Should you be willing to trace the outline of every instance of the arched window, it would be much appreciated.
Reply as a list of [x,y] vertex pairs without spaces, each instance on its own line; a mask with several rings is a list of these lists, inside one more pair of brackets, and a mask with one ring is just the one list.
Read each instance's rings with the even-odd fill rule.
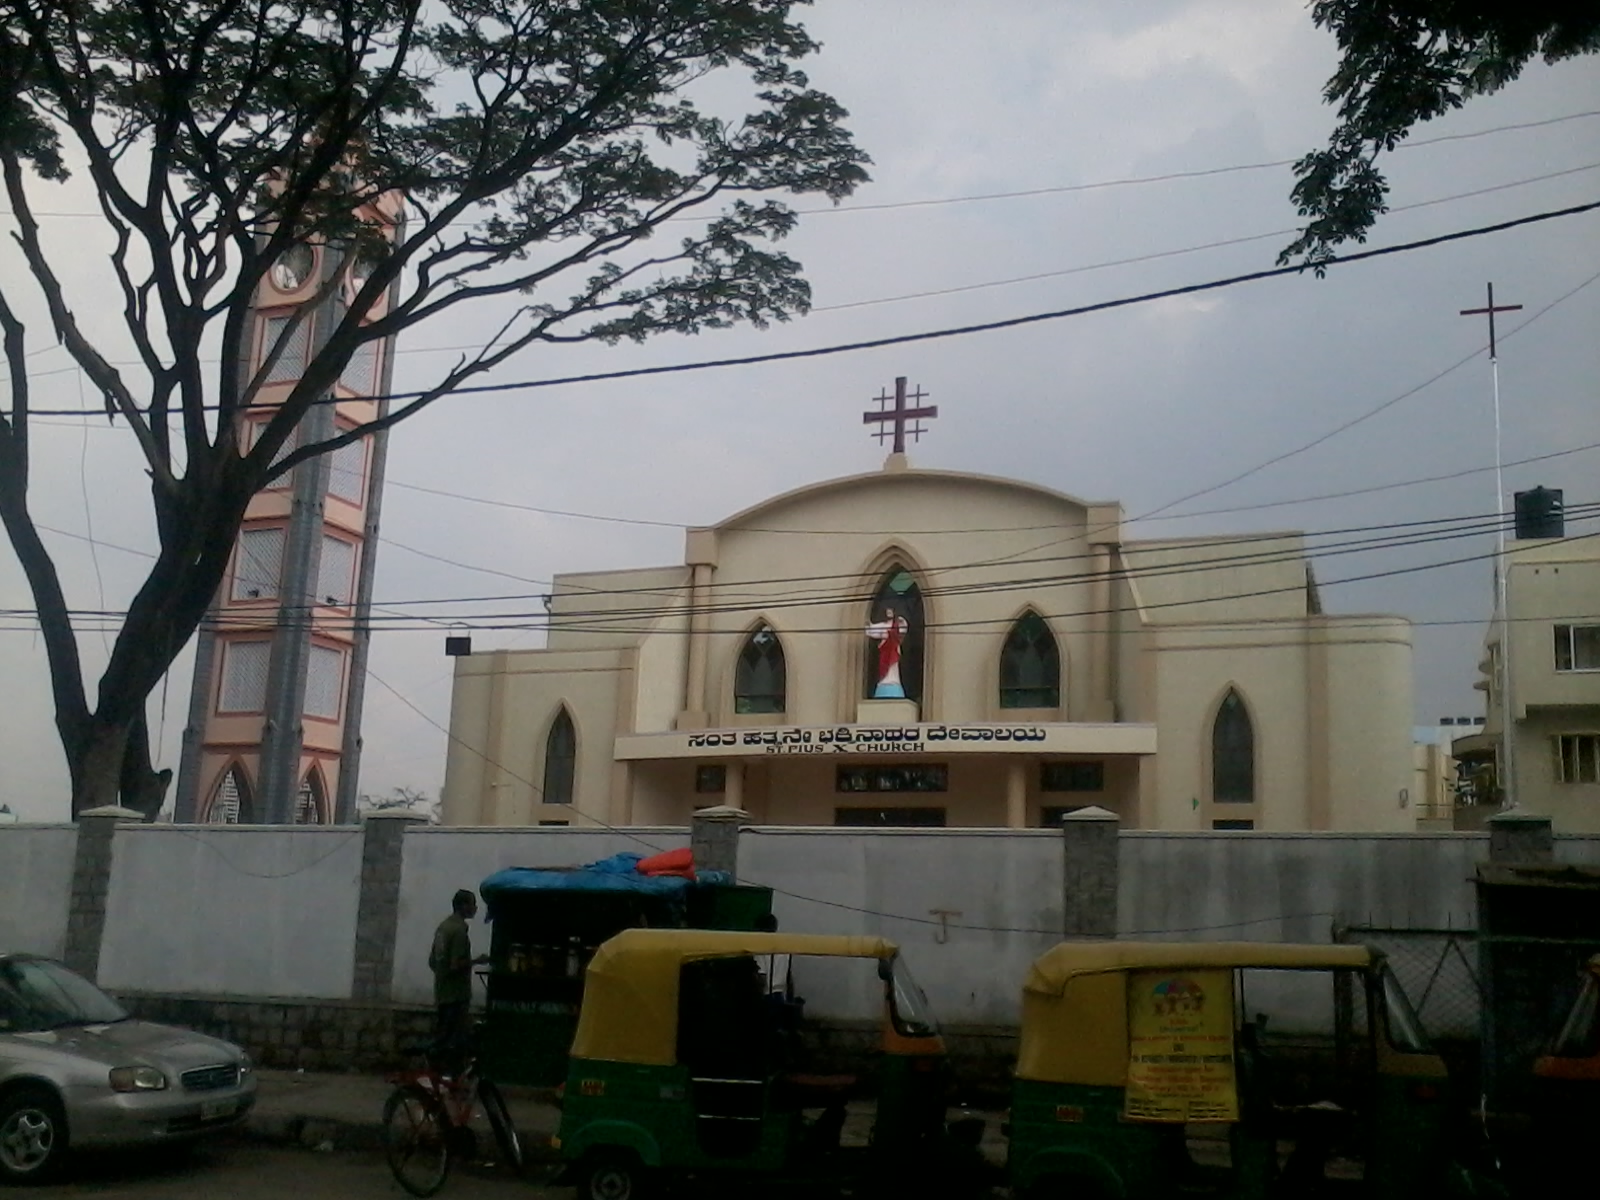
[[240,764],[234,762],[224,773],[215,788],[206,818],[207,822],[213,824],[251,824],[253,814],[248,780]]
[[923,685],[925,636],[923,602],[915,577],[902,565],[896,562],[882,577],[868,611],[868,639],[864,671],[863,695],[867,698],[904,698],[920,701]]
[[1253,726],[1246,706],[1236,690],[1230,689],[1219,706],[1212,729],[1212,800],[1217,803],[1252,803],[1255,798],[1255,751]]
[[313,825],[325,823],[326,801],[326,790],[320,770],[314,766],[308,772],[301,784],[296,796],[293,823],[297,825]]
[[786,662],[782,644],[771,626],[763,625],[750,635],[740,653],[735,672],[734,709],[737,714],[783,713],[786,709]]
[[552,721],[546,741],[542,800],[544,804],[571,804],[573,794],[576,760],[576,736],[573,721],[564,706]]
[[1060,659],[1056,641],[1048,625],[1036,612],[1028,611],[1013,624],[1002,649],[1000,660],[1000,705],[1002,709],[1054,708],[1060,705]]

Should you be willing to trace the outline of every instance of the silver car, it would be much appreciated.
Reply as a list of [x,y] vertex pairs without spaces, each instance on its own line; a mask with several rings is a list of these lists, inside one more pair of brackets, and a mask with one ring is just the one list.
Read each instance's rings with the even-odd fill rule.
[[200,1034],[137,1020],[104,992],[56,961],[31,955],[0,955],[0,1183],[42,1179],[59,1166],[68,1149],[146,1146],[187,1140],[239,1124],[254,1104],[257,1082],[248,1057],[238,1046]]

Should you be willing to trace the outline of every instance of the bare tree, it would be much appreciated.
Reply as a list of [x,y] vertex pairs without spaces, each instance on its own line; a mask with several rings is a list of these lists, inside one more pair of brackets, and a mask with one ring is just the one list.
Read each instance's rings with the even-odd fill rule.
[[[772,193],[846,195],[867,176],[836,101],[811,87],[794,63],[817,49],[784,0],[162,0],[0,0],[0,169],[29,283],[48,312],[48,327],[132,436],[149,476],[160,553],[127,611],[92,702],[62,582],[29,512],[29,343],[17,278],[0,279],[0,333],[10,371],[9,407],[0,415],[0,516],[32,591],[50,667],[56,721],[71,773],[73,811],[118,801],[153,815],[171,774],[152,770],[144,714],[147,697],[197,626],[222,578],[248,499],[302,462],[395,423],[533,345],[622,340],[788,318],[810,302],[797,262],[772,248],[797,219]],[[300,446],[295,434],[359,348],[466,305],[498,300],[495,330],[483,345],[368,424]],[[63,282],[59,249],[39,232],[37,194],[67,176],[67,160],[84,162],[114,242],[108,269],[140,365],[127,373],[85,328]],[[344,313],[288,395],[264,407],[262,385],[296,331],[291,318],[251,378],[237,368],[253,338],[250,301],[265,272],[304,243],[332,248],[339,264],[301,314],[340,290]],[[741,73],[750,89],[731,118],[698,102],[706,76]],[[371,214],[396,193],[406,202],[406,237],[397,243]],[[669,245],[650,242],[664,222],[702,215]],[[249,446],[239,433],[250,410],[271,418]],[[205,365],[201,346],[220,347],[221,368]]]

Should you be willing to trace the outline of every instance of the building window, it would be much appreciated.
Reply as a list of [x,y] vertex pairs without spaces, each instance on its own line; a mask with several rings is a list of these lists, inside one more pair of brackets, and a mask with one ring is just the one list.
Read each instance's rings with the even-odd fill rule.
[[[289,332],[281,354],[266,376],[265,383],[293,382],[300,379],[306,367],[311,321],[303,318]],[[260,352],[261,362],[265,362],[290,325],[290,315],[270,316],[264,320]]]
[[357,549],[354,543],[325,533],[322,540],[322,549],[319,561],[316,594],[317,603],[337,607],[349,607],[352,602]]
[[330,452],[328,493],[358,506],[363,502],[367,456],[368,438],[362,438],[342,446]]
[[751,634],[740,653],[735,672],[735,712],[739,714],[783,713],[786,708],[786,662],[782,644],[771,626],[763,625]]
[[1253,830],[1255,825],[1254,821],[1250,819],[1217,819],[1212,821],[1212,829],[1220,831],[1246,831]]
[[229,641],[224,645],[222,676],[217,710],[222,713],[258,713],[264,711],[268,672],[271,655],[271,642],[264,640],[249,641]]
[[870,792],[886,793],[909,792],[944,792],[948,790],[948,773],[945,764],[908,764],[904,765],[854,766],[839,766],[836,775],[836,791],[847,793]]
[[336,720],[339,714],[343,679],[344,654],[341,650],[312,644],[307,662],[304,710],[304,715]]
[[319,770],[313,767],[307,774],[297,793],[293,821],[297,825],[316,825],[326,823],[326,790]]
[[864,669],[863,696],[867,698],[903,698],[920,701],[923,685],[925,637],[923,603],[919,587],[913,575],[897,563],[884,574],[867,614],[869,632]]
[[726,791],[726,766],[719,764],[697,765],[695,776],[695,792],[701,794],[720,794]]
[[1060,663],[1057,643],[1046,622],[1037,613],[1030,611],[1021,616],[1013,625],[1002,648],[1000,662],[1000,708],[1005,709],[1056,708],[1060,703]]
[[207,824],[249,824],[252,818],[250,795],[248,782],[241,766],[236,762],[226,770],[216,786],[206,817]]
[[380,344],[377,339],[362,343],[355,349],[340,376],[339,382],[342,387],[359,396],[369,396],[375,393],[379,374]]
[[1554,633],[1555,670],[1562,672],[1600,670],[1600,625],[1555,625]]
[[553,804],[570,805],[573,797],[576,760],[576,737],[574,724],[567,710],[562,707],[553,721],[546,739],[542,802],[548,805]]
[[1040,789],[1044,792],[1104,792],[1104,763],[1099,761],[1079,761],[1075,762],[1048,762],[1040,764]]
[[1040,828],[1059,828],[1067,816],[1089,806],[1085,805],[1049,805],[1040,807]]
[[842,827],[944,827],[946,823],[946,810],[941,807],[841,807],[835,809],[834,825]]
[[1242,699],[1236,690],[1230,689],[1219,707],[1212,729],[1212,798],[1215,803],[1252,803],[1255,798],[1255,749],[1252,722]]
[[1561,783],[1600,783],[1600,734],[1564,734],[1554,738],[1556,780]]
[[279,595],[279,585],[285,537],[285,531],[281,526],[242,530],[236,548],[233,584],[230,596],[235,603],[276,599]]

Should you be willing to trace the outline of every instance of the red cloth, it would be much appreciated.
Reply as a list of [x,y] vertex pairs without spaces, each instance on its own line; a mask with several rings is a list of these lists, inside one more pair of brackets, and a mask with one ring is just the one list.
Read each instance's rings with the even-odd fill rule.
[[668,876],[692,879],[696,878],[691,848],[684,848],[665,852],[641,859],[636,866],[638,873],[649,876]]

